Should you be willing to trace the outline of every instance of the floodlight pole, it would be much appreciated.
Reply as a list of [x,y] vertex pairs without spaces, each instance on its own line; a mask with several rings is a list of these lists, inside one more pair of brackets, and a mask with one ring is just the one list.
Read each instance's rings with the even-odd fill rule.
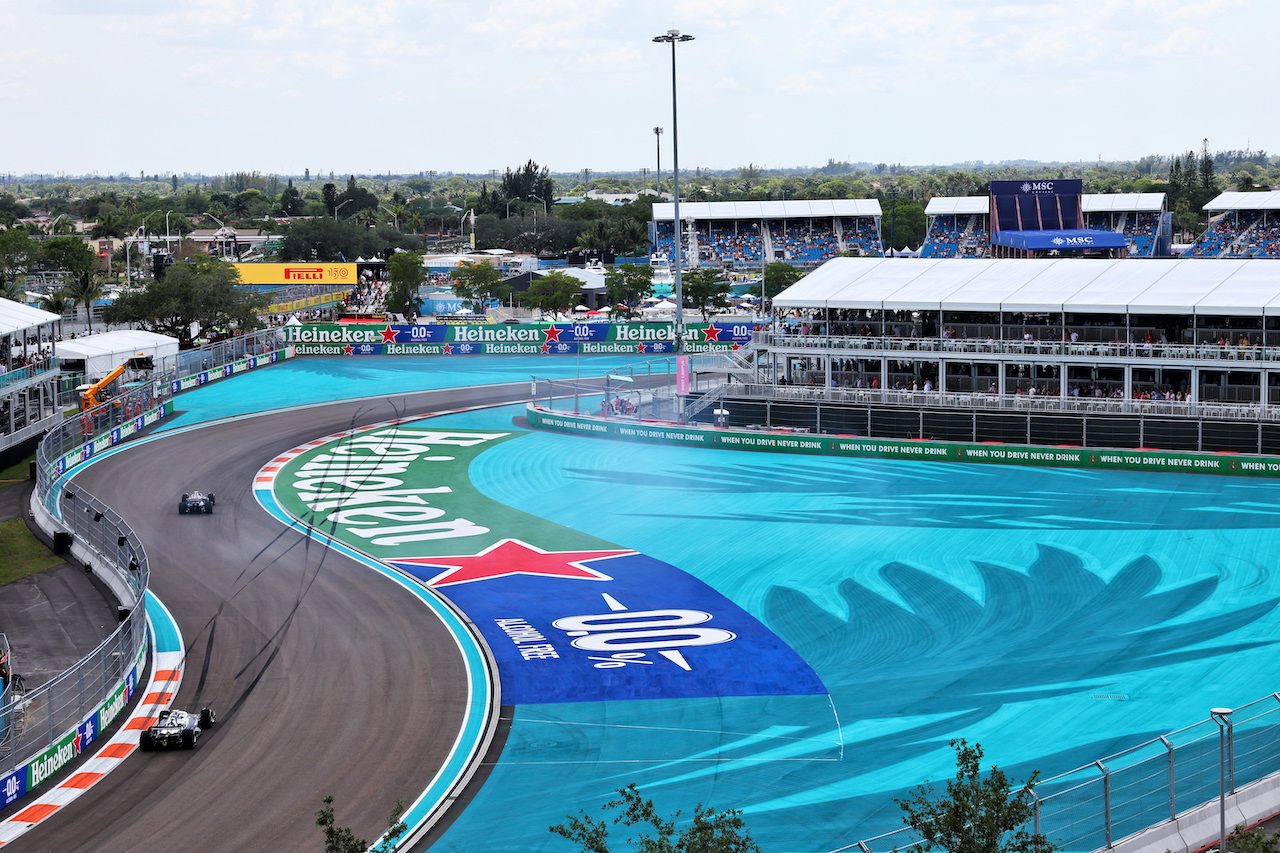
[[[684,351],[684,336],[683,297],[681,271],[681,245],[679,203],[678,134],[678,120],[676,76],[676,43],[692,41],[694,37],[672,29],[665,34],[653,38],[654,43],[670,43],[672,52],[673,160],[673,216],[676,233],[676,241],[673,274],[673,287],[676,300],[675,329],[675,352],[681,355]],[[661,132],[655,128],[655,133]]]

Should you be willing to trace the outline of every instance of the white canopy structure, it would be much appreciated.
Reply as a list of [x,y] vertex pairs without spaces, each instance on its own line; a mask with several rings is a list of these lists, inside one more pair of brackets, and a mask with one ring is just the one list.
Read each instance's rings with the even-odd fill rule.
[[[843,199],[839,200],[806,200],[745,202],[682,202],[680,208],[681,220],[732,220],[855,217],[880,217],[882,212],[879,199]],[[671,221],[674,217],[674,204],[668,203],[653,204],[653,220],[658,221]]]
[[[1162,212],[1165,208],[1166,193],[1114,193],[1110,194],[1083,194],[1082,206],[1085,213],[1125,212]],[[985,215],[989,213],[989,196],[933,197],[925,208],[926,215]],[[1225,193],[1222,195],[1267,195],[1260,193]],[[1220,209],[1210,207],[1216,199],[1205,209]]]
[[1231,191],[1222,193],[1204,205],[1203,209],[1210,212],[1218,212],[1236,210],[1263,210],[1272,211],[1280,209],[1280,192],[1243,192]]
[[105,376],[118,366],[140,355],[152,358],[156,369],[171,366],[175,362],[179,347],[178,340],[172,337],[140,330],[118,330],[65,341],[57,344],[57,353],[64,365],[69,361],[84,360],[85,381],[92,382]]
[[0,335],[7,335],[59,321],[61,317],[57,314],[9,300],[0,299]]
[[1198,259],[1131,261],[1115,259],[940,259],[900,260],[869,258],[835,258],[777,295],[772,302],[776,308],[828,308],[832,309],[1039,312],[1268,316],[1280,315],[1280,263],[1268,259],[1234,260]]

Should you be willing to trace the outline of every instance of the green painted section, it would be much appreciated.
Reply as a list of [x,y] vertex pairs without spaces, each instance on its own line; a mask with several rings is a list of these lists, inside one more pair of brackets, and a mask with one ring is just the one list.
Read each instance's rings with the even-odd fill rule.
[[[404,557],[409,543],[415,557],[480,552],[504,539],[515,538],[535,544],[546,544],[551,530],[556,549],[608,549],[610,542],[556,525],[483,496],[472,484],[467,470],[474,459],[487,449],[520,436],[521,432],[486,432],[442,429],[430,421],[385,426],[328,441],[288,461],[277,474],[273,492],[287,514],[380,560]],[[372,449],[382,453],[376,464],[370,464]]]
[[974,444],[836,436],[817,434],[704,428],[607,420],[579,414],[549,411],[530,404],[526,412],[529,424],[539,429],[620,440],[726,449],[848,457],[1001,464],[1082,469],[1217,474],[1236,476],[1280,477],[1280,457],[1237,454],[1051,447],[1004,444]]

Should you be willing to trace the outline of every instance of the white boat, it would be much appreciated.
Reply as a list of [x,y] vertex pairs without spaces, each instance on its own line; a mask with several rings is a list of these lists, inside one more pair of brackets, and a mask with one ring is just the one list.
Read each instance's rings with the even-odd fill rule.
[[674,285],[674,280],[669,260],[665,254],[659,253],[650,256],[650,265],[654,271],[651,280],[654,294],[658,296],[670,295],[673,291]]

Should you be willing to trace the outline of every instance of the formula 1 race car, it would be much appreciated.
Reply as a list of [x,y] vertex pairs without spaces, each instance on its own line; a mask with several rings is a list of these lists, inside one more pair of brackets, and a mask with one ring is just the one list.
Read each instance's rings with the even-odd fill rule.
[[178,505],[179,514],[199,513],[212,514],[214,510],[215,498],[213,494],[196,491],[189,493],[184,493]]
[[175,709],[162,711],[154,724],[140,734],[140,750],[147,751],[179,746],[185,749],[195,749],[201,732],[214,725],[216,719],[213,710],[204,707],[198,715]]

